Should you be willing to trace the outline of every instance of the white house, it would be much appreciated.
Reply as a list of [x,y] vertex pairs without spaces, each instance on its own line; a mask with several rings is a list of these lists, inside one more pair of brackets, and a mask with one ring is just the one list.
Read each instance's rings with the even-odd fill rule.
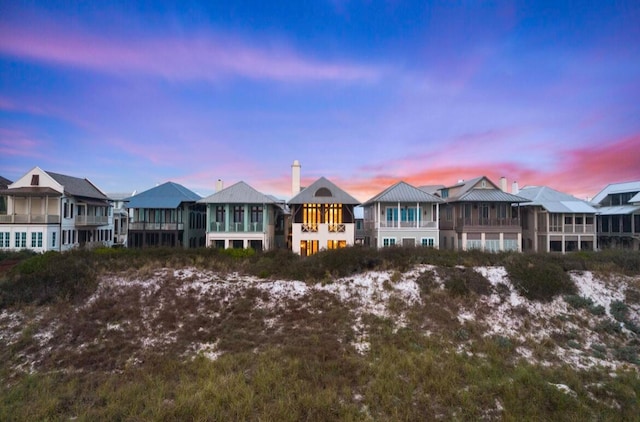
[[364,203],[365,244],[379,248],[393,245],[439,247],[439,205],[442,201],[440,198],[402,181],[386,189]]
[[80,246],[93,246],[98,245],[111,246],[113,242],[113,221],[109,201],[106,195],[89,180],[45,171],[36,166],[5,189],[0,191],[0,195],[5,196],[6,210],[0,212],[0,248],[12,250],[29,249],[39,252],[68,250]]
[[300,167],[297,160],[292,167],[294,196],[288,203],[291,209],[292,223],[292,248],[293,252],[306,256],[314,254],[323,249],[338,249],[355,244],[355,224],[354,207],[360,204],[360,202],[328,180],[322,177],[296,194],[295,188],[300,188]]

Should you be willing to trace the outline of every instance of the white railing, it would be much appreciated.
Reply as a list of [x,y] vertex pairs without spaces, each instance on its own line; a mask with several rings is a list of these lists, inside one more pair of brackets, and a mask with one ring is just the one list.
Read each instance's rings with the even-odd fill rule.
[[76,226],[97,225],[103,225],[108,224],[108,216],[97,216],[81,215],[77,215],[75,221]]
[[312,232],[318,232],[318,224],[304,223],[303,222],[301,229],[301,230],[303,233],[307,232],[311,233]]
[[184,224],[182,223],[161,223],[139,222],[134,222],[129,224],[129,231],[136,230],[151,230],[164,231],[164,230],[168,231],[183,230]]
[[346,227],[345,224],[329,224],[328,227],[328,231],[330,232],[339,233],[343,233],[346,231]]
[[[437,228],[437,222],[431,221],[419,221],[421,222],[413,221],[400,221],[400,228],[411,228],[409,229],[418,228]],[[389,221],[383,220],[385,221],[380,221],[379,226],[381,228],[398,228],[398,221]]]
[[28,214],[12,214],[10,215],[0,215],[0,223],[22,223],[43,224],[60,223],[60,215],[50,215]]

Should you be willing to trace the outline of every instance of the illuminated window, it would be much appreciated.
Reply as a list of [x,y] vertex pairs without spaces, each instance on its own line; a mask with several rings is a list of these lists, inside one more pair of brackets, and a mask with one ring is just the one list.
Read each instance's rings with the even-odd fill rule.
[[314,254],[318,252],[319,245],[319,241],[317,240],[304,240],[300,242],[300,255],[303,256],[309,256]]
[[324,208],[324,223],[333,224],[342,224],[343,221],[342,206],[341,204],[327,204]]
[[335,249],[346,248],[347,245],[345,240],[329,240],[327,244],[327,249]]

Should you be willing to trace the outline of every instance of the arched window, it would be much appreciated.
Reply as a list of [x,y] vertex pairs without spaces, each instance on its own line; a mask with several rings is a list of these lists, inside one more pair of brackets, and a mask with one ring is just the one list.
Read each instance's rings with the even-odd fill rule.
[[314,196],[317,197],[332,197],[332,194],[330,190],[324,187],[321,187],[316,191]]

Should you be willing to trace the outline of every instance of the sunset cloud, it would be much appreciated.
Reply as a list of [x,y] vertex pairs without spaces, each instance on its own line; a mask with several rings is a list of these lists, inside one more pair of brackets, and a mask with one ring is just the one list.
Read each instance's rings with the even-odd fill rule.
[[203,32],[178,36],[143,37],[136,39],[120,39],[116,36],[106,36],[84,31],[67,29],[56,25],[45,26],[35,31],[7,24],[0,27],[0,54],[56,65],[87,69],[98,72],[121,73],[133,72],[145,75],[153,75],[173,81],[199,80],[217,82],[224,78],[235,77],[286,82],[325,81],[350,82],[372,82],[380,78],[382,73],[380,69],[371,66],[306,57],[286,47],[259,47],[228,36],[217,35],[212,32]]

